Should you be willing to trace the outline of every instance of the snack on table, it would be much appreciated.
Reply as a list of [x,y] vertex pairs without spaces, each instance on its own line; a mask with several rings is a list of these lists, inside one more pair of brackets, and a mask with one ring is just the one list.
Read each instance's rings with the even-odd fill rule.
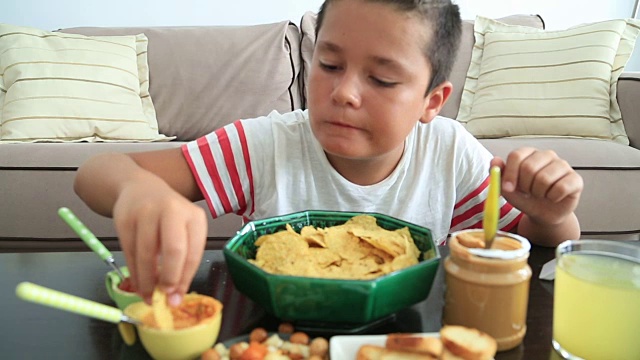
[[440,359],[437,357],[433,357],[429,355],[425,354],[411,352],[398,350],[392,350],[384,347],[373,345],[363,345],[359,350],[357,354],[356,360],[435,360]]
[[174,329],[174,323],[172,313],[169,306],[167,302],[167,298],[166,293],[158,288],[155,288],[152,297],[152,313],[153,319],[158,327],[162,330],[170,330]]
[[493,358],[497,350],[497,343],[491,336],[478,330],[460,326],[444,326],[440,332],[440,338],[423,336],[414,334],[406,334],[400,333],[388,335],[385,346],[365,345],[361,346],[358,352],[356,360],[484,360],[488,360]]
[[386,340],[385,347],[390,350],[410,351],[412,352],[431,356],[432,358],[437,359],[443,351],[443,342],[438,338],[434,337],[418,336],[410,334],[405,334],[397,333],[388,335]]
[[206,296],[190,297],[185,297],[183,301],[179,306],[172,308],[168,306],[164,292],[155,290],[152,299],[152,310],[147,313],[142,319],[143,324],[150,327],[155,328],[172,330],[173,329],[177,330],[182,329],[200,324],[204,320],[213,317],[216,312],[216,305],[214,299]]
[[238,359],[242,360],[246,359],[257,360],[328,360],[328,355],[329,343],[325,338],[319,337],[309,340],[308,334],[301,332],[293,332],[288,340],[284,340],[277,334],[273,334],[265,338],[266,330],[263,328],[256,328],[249,334],[249,341],[241,341],[231,345],[227,348],[223,343],[219,343],[201,355],[201,360],[231,360]]
[[276,233],[262,236],[255,243],[258,248],[256,260],[248,260],[269,273],[312,277],[347,279],[371,279],[418,263],[420,252],[413,240],[407,227],[392,231],[381,228],[377,225],[375,217],[368,215],[357,215],[341,225],[324,228],[316,228],[312,226],[305,226],[298,235],[287,223],[287,229]]
[[496,340],[482,331],[461,326],[445,326],[440,330],[441,339],[445,348],[453,354],[467,360],[479,360],[492,359],[497,350],[497,345]]

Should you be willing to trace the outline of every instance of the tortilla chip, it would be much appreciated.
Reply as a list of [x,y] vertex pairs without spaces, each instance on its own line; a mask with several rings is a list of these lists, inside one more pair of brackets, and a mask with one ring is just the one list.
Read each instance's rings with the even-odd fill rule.
[[302,228],[302,229],[300,234],[304,240],[308,243],[310,247],[315,247],[328,248],[325,242],[324,237],[325,232],[321,231],[317,229],[312,226],[306,226]]
[[393,232],[384,230],[380,231],[373,231],[365,229],[352,228],[348,231],[355,236],[367,242],[373,246],[389,254],[394,257],[405,254],[407,252],[408,242],[404,237]]
[[166,297],[166,293],[158,288],[156,288],[152,295],[152,310],[155,321],[158,326],[161,330],[172,330],[174,327],[173,322],[173,318],[170,307],[168,306]]
[[324,228],[316,228],[312,226],[305,226],[298,235],[287,223],[287,229],[276,233],[262,236],[255,243],[258,248],[256,259],[250,261],[270,273],[312,277],[348,279],[371,279],[417,263],[420,252],[413,240],[407,227],[392,231],[381,228],[377,225],[375,217],[367,215],[358,215],[341,225]]

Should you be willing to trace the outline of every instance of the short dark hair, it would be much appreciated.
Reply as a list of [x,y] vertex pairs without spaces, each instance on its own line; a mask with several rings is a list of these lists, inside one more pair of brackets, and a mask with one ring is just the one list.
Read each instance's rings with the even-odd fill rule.
[[[458,6],[449,0],[359,0],[368,2],[387,4],[401,11],[413,14],[424,20],[426,30],[431,32],[432,34],[423,51],[431,67],[432,76],[426,92],[427,94],[434,88],[448,79],[459,47],[462,23]],[[326,9],[337,0],[325,0],[318,13],[316,24],[316,38],[322,26]]]

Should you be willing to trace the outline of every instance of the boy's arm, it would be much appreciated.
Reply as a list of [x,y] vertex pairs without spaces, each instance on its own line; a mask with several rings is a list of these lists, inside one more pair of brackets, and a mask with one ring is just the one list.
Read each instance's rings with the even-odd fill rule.
[[575,213],[571,213],[563,222],[555,225],[543,224],[538,224],[528,216],[525,213],[518,225],[517,232],[520,235],[530,240],[532,243],[543,246],[554,247],[565,240],[580,238],[580,228],[578,220]]
[[180,148],[168,150],[130,154],[104,154],[93,157],[80,167],[74,185],[75,191],[88,206],[100,214],[113,217],[116,231],[130,271],[133,286],[146,302],[150,303],[153,290],[158,286],[164,289],[168,296],[169,302],[174,306],[178,305],[187,291],[200,263],[206,242],[207,224],[205,211],[192,201],[203,198]]
[[567,162],[562,159],[553,151],[525,147],[513,151],[508,155],[506,163],[500,158],[496,157],[491,162],[491,166],[500,166],[503,172],[502,181],[502,196],[524,214],[518,226],[518,233],[527,238],[533,243],[546,246],[555,246],[566,240],[580,238],[580,226],[574,211],[578,205],[583,186],[582,178]]
[[115,202],[123,187],[132,182],[151,182],[162,180],[178,193],[192,201],[197,201],[203,198],[180,148],[127,154],[117,153],[106,153],[92,157],[79,168],[74,183],[74,190],[89,207],[96,212],[105,216],[111,216]]

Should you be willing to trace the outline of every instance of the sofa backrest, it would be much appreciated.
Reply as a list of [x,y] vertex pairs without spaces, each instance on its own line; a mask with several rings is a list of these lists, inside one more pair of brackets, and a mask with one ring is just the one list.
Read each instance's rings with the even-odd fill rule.
[[[474,33],[474,22],[466,19],[463,23],[462,34],[457,57],[454,63],[450,79],[454,86],[453,92],[442,110],[440,114],[450,118],[456,118],[461,99],[467,72],[470,64],[472,51],[475,42]],[[312,57],[315,36],[316,14],[312,12],[307,12],[302,18],[300,26],[302,35],[301,52],[303,67],[303,73],[301,78],[304,84],[306,80]],[[537,15],[513,15],[496,20],[512,25],[517,25],[544,28],[544,23],[541,17]]]
[[149,38],[148,55],[150,81],[149,90],[156,112],[160,132],[183,141],[192,140],[241,118],[249,118],[265,115],[274,110],[286,112],[303,107],[298,77],[301,72],[299,49],[300,43],[300,34],[296,25],[288,21],[278,23],[249,26],[142,27],[120,28],[89,27],[63,29],[59,31],[93,36],[100,35],[130,35],[143,33]]
[[[312,58],[315,39],[316,13],[308,12],[301,17],[300,28],[288,21],[278,23],[248,26],[141,27],[121,28],[87,27],[63,29],[59,31],[87,35],[130,35],[143,33],[149,38],[148,57],[150,78],[149,89],[156,112],[160,132],[183,141],[193,140],[238,119],[262,116],[274,110],[285,112],[306,107],[306,81]],[[474,43],[473,21],[463,21],[462,39],[450,79],[454,85],[454,91],[441,113],[445,117],[456,118]],[[544,28],[544,23],[538,15],[513,15],[498,20],[510,24]]]

